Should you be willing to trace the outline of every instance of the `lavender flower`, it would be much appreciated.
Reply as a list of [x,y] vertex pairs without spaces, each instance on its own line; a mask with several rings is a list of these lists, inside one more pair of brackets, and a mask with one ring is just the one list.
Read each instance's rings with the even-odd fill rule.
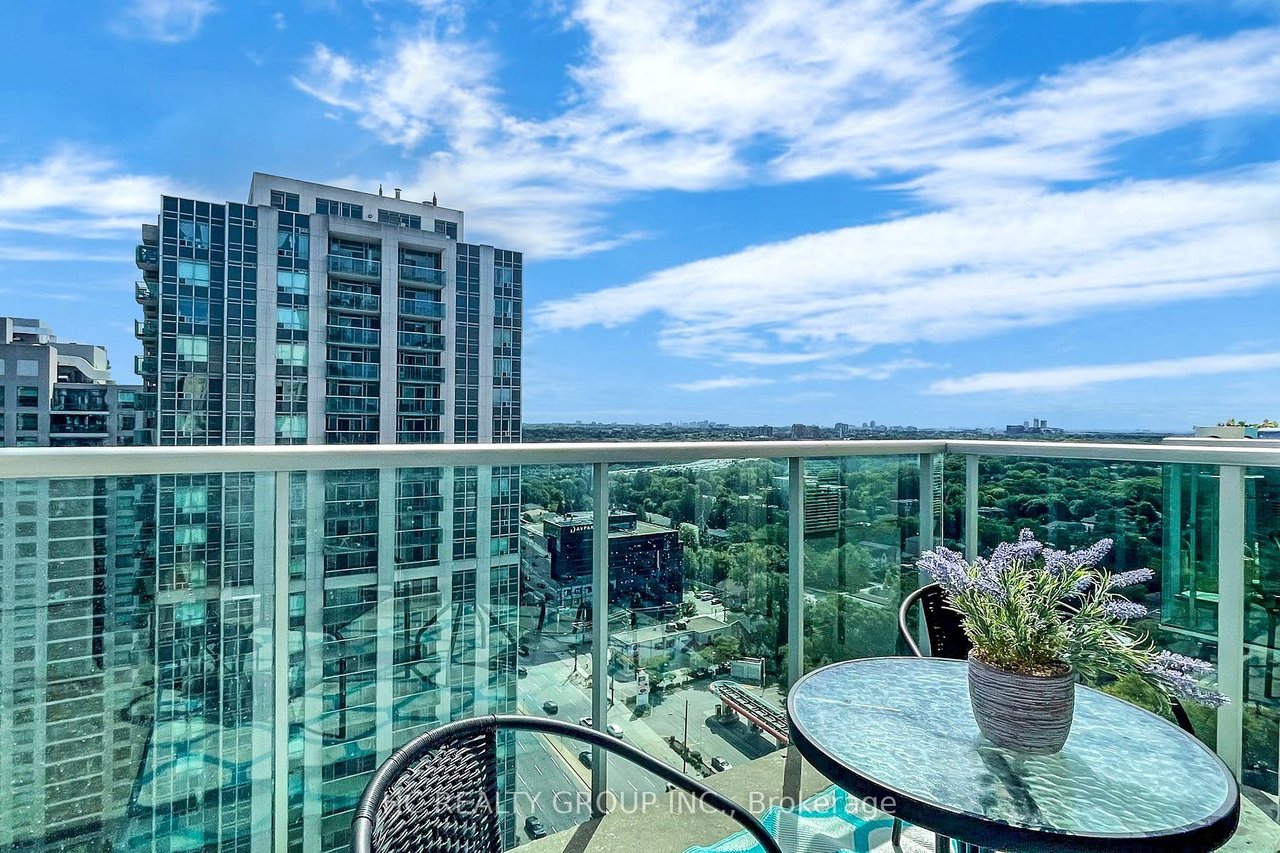
[[1113,574],[1101,565],[1113,546],[1108,538],[1080,550],[1068,552],[1047,547],[1025,528],[1016,541],[998,544],[988,558],[966,561],[963,555],[941,546],[921,555],[917,565],[945,590],[949,604],[964,617],[966,633],[987,662],[1015,672],[1029,666],[1044,667],[1066,663],[1075,666],[1083,679],[1137,675],[1166,694],[1209,706],[1223,705],[1225,697],[1200,685],[1198,678],[1211,672],[1210,664],[1155,649],[1147,638],[1134,636],[1125,622],[1150,615],[1146,606],[1121,596],[1118,591],[1150,581],[1155,575],[1147,568]]
[[940,546],[921,555],[916,566],[924,571],[942,586],[947,593],[953,596],[973,588],[974,582],[970,576],[968,565],[961,554]]
[[1067,572],[1076,568],[1075,562],[1066,551],[1052,549],[1045,549],[1044,554],[1044,570],[1053,577],[1059,577]]
[[981,592],[1003,605],[1008,599],[1008,591],[1002,580],[1003,568],[983,559],[979,558],[972,564],[976,572],[975,586]]
[[1121,598],[1111,598],[1103,603],[1102,608],[1103,614],[1109,619],[1124,621],[1131,619],[1142,618],[1148,615],[1148,610],[1144,605]]
[[1151,663],[1146,671],[1176,697],[1207,707],[1219,707],[1226,704],[1228,700],[1223,694],[1204,688],[1189,673],[1163,667],[1158,663]]
[[1018,542],[1010,547],[1012,558],[1024,561],[1034,560],[1042,554],[1044,550],[1043,544],[1036,540],[1030,529],[1025,528],[1020,531]]
[[1165,650],[1161,650],[1153,657],[1152,666],[1167,670],[1192,674],[1206,674],[1212,671],[1213,667],[1207,662]]
[[1071,556],[1079,567],[1093,567],[1099,565],[1104,558],[1111,552],[1113,545],[1113,540],[1109,538],[1103,538],[1086,548],[1072,552]]
[[1148,568],[1142,568],[1112,575],[1110,578],[1109,588],[1114,589],[1119,589],[1134,586],[1145,583],[1153,579],[1154,575],[1153,571]]

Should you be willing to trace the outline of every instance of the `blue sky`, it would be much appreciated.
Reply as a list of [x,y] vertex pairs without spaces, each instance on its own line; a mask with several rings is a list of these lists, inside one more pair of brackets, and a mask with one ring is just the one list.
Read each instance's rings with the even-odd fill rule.
[[923,426],[987,426],[1039,416],[1066,427],[1179,429],[1228,417],[1280,417],[1280,4],[1270,0],[858,0],[465,2],[188,0],[14,4],[7,12],[0,107],[0,313],[47,318],[62,339],[106,343],[120,379],[132,379],[133,243],[164,192],[239,201],[254,169],[374,191],[379,183],[468,212],[468,238],[526,252],[526,420],[914,423]]

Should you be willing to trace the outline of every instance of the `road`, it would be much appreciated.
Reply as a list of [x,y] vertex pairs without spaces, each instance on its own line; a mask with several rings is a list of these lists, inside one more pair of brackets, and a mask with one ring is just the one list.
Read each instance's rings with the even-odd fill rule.
[[[744,722],[719,723],[715,718],[716,697],[707,690],[708,680],[694,682],[683,688],[654,694],[652,707],[645,717],[637,717],[633,711],[635,684],[625,676],[611,680],[613,702],[607,720],[622,726],[626,742],[680,770],[682,761],[666,740],[667,736],[683,739],[686,699],[688,703],[688,742],[708,759],[718,755],[736,766],[775,750],[772,739],[750,730]],[[589,818],[590,770],[578,757],[587,746],[577,741],[539,735],[522,735],[517,738],[516,795],[517,835],[525,840],[524,819],[535,813],[551,833],[567,829]],[[556,630],[553,618],[542,633],[529,630],[536,621],[536,608],[524,608],[522,641],[530,651],[518,660],[528,673],[518,681],[517,708],[519,713],[574,722],[590,715],[590,645],[577,646],[581,634]],[[611,760],[608,770],[609,790],[626,802],[665,792],[665,783],[628,762]],[[700,611],[720,616],[724,608],[697,601]],[[548,715],[542,706],[549,700],[558,704],[557,713]],[[779,703],[776,688],[762,694],[768,701]]]

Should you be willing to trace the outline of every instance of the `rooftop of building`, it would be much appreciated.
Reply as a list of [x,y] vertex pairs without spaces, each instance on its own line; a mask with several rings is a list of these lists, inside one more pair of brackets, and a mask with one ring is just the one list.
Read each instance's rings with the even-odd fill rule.
[[615,632],[611,637],[612,641],[622,645],[649,643],[665,638],[669,638],[687,634],[703,634],[727,628],[732,624],[708,615],[697,615],[684,620],[687,624],[684,628],[673,630],[668,629],[668,623]]
[[262,172],[254,172],[252,176],[248,202],[255,205],[270,205],[272,190],[280,190],[341,201],[354,202],[412,215],[430,216],[454,222],[462,222],[463,211],[443,206],[431,199],[416,201],[403,197],[402,188],[392,186],[388,193],[381,184],[376,191],[363,191]]

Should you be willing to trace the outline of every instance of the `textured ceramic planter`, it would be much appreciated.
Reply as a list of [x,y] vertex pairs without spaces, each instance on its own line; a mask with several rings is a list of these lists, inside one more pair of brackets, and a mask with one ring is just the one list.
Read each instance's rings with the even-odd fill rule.
[[1053,754],[1061,749],[1070,732],[1074,712],[1075,676],[1073,669],[1064,675],[1046,677],[1022,675],[991,667],[970,655],[968,659],[968,680],[971,703],[976,722],[983,735],[995,745],[1015,751],[1036,754]]

